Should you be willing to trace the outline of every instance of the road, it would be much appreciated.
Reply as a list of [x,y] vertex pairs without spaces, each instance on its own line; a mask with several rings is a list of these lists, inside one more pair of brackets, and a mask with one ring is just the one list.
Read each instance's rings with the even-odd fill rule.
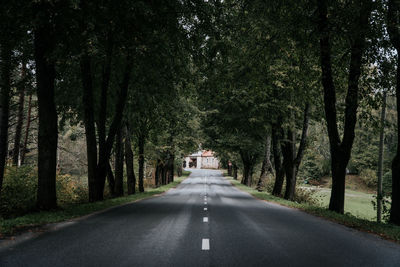
[[381,239],[377,236],[357,231],[296,210],[258,200],[234,187],[222,177],[219,171],[207,170],[193,170],[192,175],[176,188],[161,196],[118,207],[82,220],[78,220],[61,229],[42,234],[37,237],[0,251],[0,266],[400,266],[400,245]]

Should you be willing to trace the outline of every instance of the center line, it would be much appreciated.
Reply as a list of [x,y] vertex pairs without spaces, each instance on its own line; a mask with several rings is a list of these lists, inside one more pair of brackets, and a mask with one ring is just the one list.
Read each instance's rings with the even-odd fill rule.
[[207,205],[207,202],[205,200],[204,204]]
[[204,211],[207,211],[207,208],[205,206]]
[[203,238],[202,241],[202,250],[209,250],[210,248],[210,246],[209,239],[207,239]]
[[203,217],[203,222],[208,222],[208,217]]

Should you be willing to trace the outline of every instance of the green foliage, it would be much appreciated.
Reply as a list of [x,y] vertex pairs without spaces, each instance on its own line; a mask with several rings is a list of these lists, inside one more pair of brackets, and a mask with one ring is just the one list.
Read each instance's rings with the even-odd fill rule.
[[76,203],[82,203],[87,201],[87,197],[88,191],[87,185],[85,184],[76,177],[67,174],[65,175],[58,175],[56,180],[57,196],[57,200],[59,205],[63,206]]
[[377,174],[375,170],[369,169],[362,169],[360,173],[360,177],[367,186],[371,188],[376,188],[377,184]]
[[13,167],[7,168],[5,174],[4,182],[1,194],[0,203],[0,213],[2,217],[7,217],[20,215],[32,210],[35,208],[36,199],[37,181],[37,177],[34,169],[28,166],[19,168]]
[[382,178],[383,194],[385,196],[390,196],[392,191],[392,175],[391,171],[385,172]]

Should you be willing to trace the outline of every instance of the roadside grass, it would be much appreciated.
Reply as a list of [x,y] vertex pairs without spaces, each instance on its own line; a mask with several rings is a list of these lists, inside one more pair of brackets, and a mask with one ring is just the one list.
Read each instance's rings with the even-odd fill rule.
[[[366,219],[371,221],[376,220],[376,211],[373,206],[372,202],[374,199],[372,194],[350,190],[346,188],[345,201],[345,205],[344,210],[359,218]],[[330,195],[330,189],[324,189],[318,190],[313,195],[319,200],[322,207],[328,207],[329,203]]]
[[30,213],[23,216],[10,219],[0,219],[0,238],[11,236],[19,232],[40,227],[46,224],[60,222],[90,214],[99,211],[124,204],[148,198],[165,192],[181,183],[186,178],[190,175],[190,171],[183,171],[182,176],[174,179],[174,182],[157,188],[146,188],[146,191],[142,193],[138,193],[117,198],[105,199],[107,200],[92,203],[74,204],[55,210]]
[[363,231],[376,234],[386,239],[400,242],[400,226],[386,223],[379,223],[356,217],[348,213],[340,214],[328,210],[327,208],[289,201],[272,195],[266,192],[260,192],[257,190],[242,184],[237,180],[235,180],[231,177],[224,174],[225,178],[226,179],[239,189],[248,193],[259,199],[279,204],[285,206],[299,209],[306,212],[344,225],[353,228]]

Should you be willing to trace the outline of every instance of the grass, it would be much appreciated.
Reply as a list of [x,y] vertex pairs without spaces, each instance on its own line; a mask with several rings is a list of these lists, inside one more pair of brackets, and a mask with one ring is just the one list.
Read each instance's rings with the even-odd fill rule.
[[[345,205],[344,210],[359,218],[366,219],[371,221],[376,219],[376,211],[373,206],[372,202],[374,199],[372,194],[346,189],[345,200]],[[314,193],[315,197],[319,199],[322,207],[328,207],[329,203],[330,195],[330,189],[324,190],[319,190]]]
[[[347,226],[353,228],[363,231],[376,234],[386,239],[400,242],[400,226],[384,223],[379,223],[357,217],[348,213],[344,214],[340,214],[330,211],[323,207],[309,205],[309,204],[293,202],[277,197],[265,192],[260,192],[250,187],[246,186],[229,176],[224,177],[231,182],[235,186],[243,191],[247,192],[259,199],[283,205],[289,207],[296,208],[306,212]],[[358,208],[356,207],[366,204],[361,201],[360,203],[356,203],[352,208]]]
[[71,205],[58,210],[37,212],[26,214],[26,215],[10,219],[0,219],[0,237],[10,236],[16,233],[41,226],[46,224],[59,222],[86,215],[109,208],[136,201],[154,196],[163,193],[172,188],[175,187],[191,174],[190,172],[184,171],[182,176],[175,179],[173,183],[155,188],[148,188],[145,192],[132,195],[109,199],[102,201],[91,203],[87,203]]

